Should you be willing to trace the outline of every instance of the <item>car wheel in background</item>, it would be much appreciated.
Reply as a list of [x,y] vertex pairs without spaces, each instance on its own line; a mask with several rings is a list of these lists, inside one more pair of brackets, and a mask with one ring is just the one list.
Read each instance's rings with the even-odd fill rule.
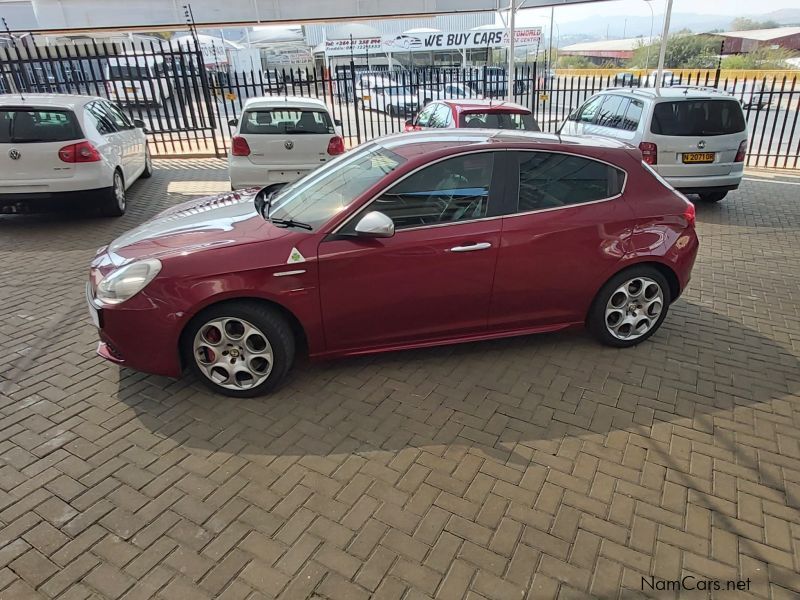
[[143,178],[148,178],[152,177],[153,173],[153,167],[151,154],[148,147],[146,148],[145,157],[145,167],[140,177]]
[[657,331],[666,316],[671,299],[669,285],[663,274],[652,266],[642,265],[629,268],[615,275],[601,288],[590,309],[587,321],[588,328],[600,342],[606,345],[617,347],[629,347],[644,341]]
[[188,325],[182,338],[182,350],[185,362],[193,373],[207,386],[218,393],[234,397],[253,397],[272,391],[284,378],[292,364],[295,352],[295,340],[289,322],[276,310],[261,303],[249,301],[231,301],[212,306],[198,314]]
[[715,192],[699,193],[698,195],[701,200],[705,202],[716,202],[720,201],[726,197],[728,191],[723,191],[719,192]]
[[386,113],[391,117],[392,117],[396,116],[397,112],[397,111],[393,105],[389,104],[386,108]]
[[100,210],[102,215],[112,217],[120,216],[125,213],[127,201],[126,196],[126,191],[122,174],[117,168],[114,173],[112,185],[105,193],[101,201]]

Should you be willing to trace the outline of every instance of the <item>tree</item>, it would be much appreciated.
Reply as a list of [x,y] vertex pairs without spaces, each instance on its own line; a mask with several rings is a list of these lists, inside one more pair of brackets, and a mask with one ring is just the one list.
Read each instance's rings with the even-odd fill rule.
[[796,57],[797,53],[784,48],[760,47],[748,53],[728,56],[722,60],[722,68],[729,69],[785,69],[790,68],[785,61],[788,59]]
[[596,66],[586,57],[582,56],[573,56],[563,55],[558,58],[557,64],[558,68],[571,69],[583,69],[592,68]]
[[[702,34],[696,35],[682,31],[668,36],[664,67],[675,68],[715,68],[718,62],[718,58],[721,48],[721,39],[716,36]],[[627,66],[633,68],[653,68],[657,63],[660,46],[660,41],[649,46],[649,65],[645,64],[648,53],[648,46],[643,44],[639,48],[635,49],[633,57],[627,61]]]
[[731,26],[732,30],[737,31],[742,31],[760,29],[770,29],[779,27],[779,24],[774,20],[757,21],[744,17],[737,17],[732,21]]

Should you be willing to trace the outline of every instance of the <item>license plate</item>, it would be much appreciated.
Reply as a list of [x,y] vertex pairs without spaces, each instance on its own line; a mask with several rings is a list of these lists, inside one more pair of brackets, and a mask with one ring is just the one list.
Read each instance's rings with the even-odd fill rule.
[[99,313],[97,308],[94,305],[92,301],[91,296],[90,284],[87,282],[86,289],[86,298],[91,321],[94,326],[99,329],[100,327]]
[[698,153],[682,153],[682,163],[709,163],[714,162],[715,157],[715,153],[711,152],[702,152]]

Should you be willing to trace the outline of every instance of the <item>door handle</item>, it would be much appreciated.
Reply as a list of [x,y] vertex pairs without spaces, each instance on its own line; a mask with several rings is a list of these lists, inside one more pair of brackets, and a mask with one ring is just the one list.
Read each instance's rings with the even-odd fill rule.
[[487,242],[482,242],[469,245],[461,246],[457,246],[450,249],[450,251],[455,252],[468,252],[488,249],[491,247],[491,243]]

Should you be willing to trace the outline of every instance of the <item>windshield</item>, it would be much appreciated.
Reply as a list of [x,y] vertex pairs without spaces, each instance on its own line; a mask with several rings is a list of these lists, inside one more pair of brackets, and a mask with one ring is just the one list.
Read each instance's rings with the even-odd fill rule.
[[0,113],[0,143],[21,143],[70,141],[82,138],[81,131],[73,112],[64,110],[37,110],[15,109],[2,109]]
[[497,113],[462,113],[460,117],[460,127],[473,128],[480,128],[503,129],[535,131],[541,131],[531,113]]
[[378,145],[371,144],[346,153],[324,165],[307,176],[282,189],[272,201],[272,207],[269,212],[270,218],[295,221],[307,224],[316,229],[347,207],[359,196],[405,162],[404,158]]
[[249,110],[245,112],[242,118],[240,133],[245,134],[268,134],[277,135],[289,133],[304,134],[332,134],[336,132],[327,112],[319,110],[289,109],[282,108],[280,109],[267,109]]
[[746,126],[740,103],[735,99],[725,100],[687,100],[659,103],[655,106],[652,119],[651,132],[655,134],[674,136],[705,136],[724,135],[745,132]]

